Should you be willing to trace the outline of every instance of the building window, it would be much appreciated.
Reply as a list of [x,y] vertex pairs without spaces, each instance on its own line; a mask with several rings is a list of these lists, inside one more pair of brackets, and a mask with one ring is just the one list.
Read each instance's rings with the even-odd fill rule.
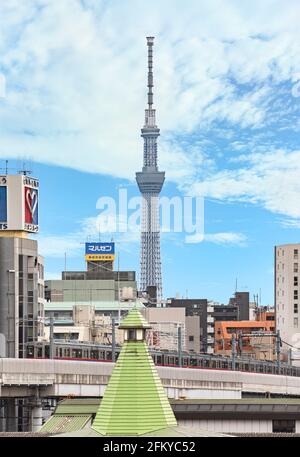
[[298,273],[298,263],[294,263],[294,272],[297,273]]
[[194,340],[194,336],[191,336],[190,334],[189,338],[189,342],[193,342]]
[[272,429],[273,433],[295,433],[295,420],[273,420],[272,423]]
[[136,340],[136,333],[135,329],[129,329],[128,334],[128,340],[131,341]]
[[296,313],[297,315],[298,311],[298,304],[296,303],[294,303],[294,313]]
[[294,290],[294,299],[296,299],[297,301],[298,297],[298,290]]
[[298,286],[298,276],[294,276],[294,286]]
[[298,328],[298,318],[294,318],[294,328]]
[[294,249],[294,259],[298,259],[298,249]]

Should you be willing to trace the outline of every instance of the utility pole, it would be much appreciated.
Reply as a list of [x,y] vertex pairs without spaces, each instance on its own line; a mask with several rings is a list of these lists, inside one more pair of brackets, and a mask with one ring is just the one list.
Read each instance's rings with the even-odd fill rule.
[[116,318],[112,317],[112,362],[115,363],[115,358],[116,360],[115,353],[116,346],[115,329],[115,319]]
[[239,355],[241,358],[242,354],[243,345],[242,334],[240,333],[238,333],[238,349]]
[[276,333],[276,348],[277,362],[277,366],[278,374],[280,374],[280,352],[281,342],[279,329]]
[[234,332],[232,335],[231,346],[232,344],[232,370],[236,370],[236,338]]
[[178,366],[181,367],[182,367],[182,330],[180,325],[179,324],[178,331]]
[[291,365],[292,365],[292,348],[289,348],[288,353],[288,364]]
[[50,351],[49,358],[52,359],[54,358],[54,315],[52,311],[50,314]]
[[118,323],[120,326],[121,318],[121,311],[120,306],[121,308],[120,301],[120,251],[118,251],[118,270],[117,279],[118,297]]

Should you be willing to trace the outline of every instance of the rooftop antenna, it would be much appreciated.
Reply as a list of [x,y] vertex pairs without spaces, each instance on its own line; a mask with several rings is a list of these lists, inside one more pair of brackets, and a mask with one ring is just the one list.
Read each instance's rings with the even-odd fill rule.
[[9,170],[19,170],[16,168],[9,168],[8,165],[9,161],[7,160],[5,160],[5,167],[0,168],[0,170],[5,170],[5,174],[7,175]]
[[236,276],[235,289],[235,294],[237,292],[238,284],[238,279]]
[[19,175],[20,174],[24,174],[22,175],[26,176],[32,173],[32,171],[27,169],[26,170],[25,162],[23,162],[23,165],[21,170],[18,170]]
[[259,290],[259,304],[261,307],[261,287]]

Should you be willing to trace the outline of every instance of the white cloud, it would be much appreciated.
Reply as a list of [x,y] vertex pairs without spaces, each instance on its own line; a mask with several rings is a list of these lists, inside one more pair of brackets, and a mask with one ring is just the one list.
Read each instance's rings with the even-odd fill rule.
[[137,244],[140,240],[140,231],[134,226],[129,223],[125,226],[124,220],[120,217],[114,215],[104,216],[101,214],[95,217],[88,217],[79,222],[77,230],[67,234],[58,235],[56,234],[43,233],[38,234],[39,252],[46,257],[62,258],[66,252],[68,257],[76,257],[84,252],[84,243],[93,240],[106,241],[112,239],[118,244],[118,251],[129,252],[132,248],[132,243]]
[[[188,134],[196,142],[200,130],[209,136],[212,128],[221,122],[233,128],[258,130],[266,126],[274,116],[275,103],[281,115],[293,113],[286,96],[283,107],[276,84],[288,81],[292,83],[300,72],[299,1],[270,0],[245,2],[213,0],[209,2],[190,1],[184,4],[178,0],[153,0],[145,15],[145,4],[139,0],[128,2],[112,2],[89,0],[28,0],[21,3],[16,0],[8,0],[0,3],[1,29],[0,33],[1,71],[6,79],[6,98],[0,100],[0,154],[3,158],[20,157],[92,172],[133,179],[135,170],[142,165],[142,141],[139,136],[146,96],[146,54],[145,35],[156,35],[155,58],[155,100],[158,110],[158,123],[162,130],[159,155],[160,168],[168,170],[167,179],[180,184],[204,180],[194,186],[194,190],[213,197],[252,201],[270,210],[295,217],[299,215],[299,193],[298,165],[290,169],[288,163],[296,161],[296,157],[287,152],[282,155],[282,164],[271,154],[255,158],[245,166],[232,170],[218,164],[214,151],[184,144],[178,138]],[[239,150],[238,137],[223,126],[223,138],[232,136],[233,150]],[[66,240],[71,250],[75,249],[71,240]]]
[[221,232],[217,233],[209,233],[204,235],[198,234],[192,235],[188,237],[188,243],[198,243],[204,241],[222,245],[232,245],[245,246],[247,238],[246,236],[240,233],[226,232]]
[[247,238],[246,236],[240,233],[226,232],[219,232],[221,233],[207,234],[205,235],[204,240],[210,242],[218,244],[233,245],[245,246]]
[[200,182],[195,182],[191,189],[189,188],[190,193],[218,199],[226,199],[232,201],[242,201],[254,203],[258,203],[270,211],[296,218],[300,218],[300,207],[299,203],[300,189],[300,151],[287,152],[282,150],[278,150],[268,153],[256,153],[241,157],[241,162],[245,162],[243,167],[237,169],[227,170],[221,170],[217,172]]
[[291,228],[300,229],[300,219],[286,219],[281,221],[281,225],[285,228]]
[[45,235],[42,234],[38,236],[39,246],[39,251],[43,256],[48,257],[55,257],[62,258],[66,252],[70,258],[78,255],[83,249],[80,243],[82,242],[82,238],[80,237],[80,233],[74,233],[67,235],[53,235],[49,234]]

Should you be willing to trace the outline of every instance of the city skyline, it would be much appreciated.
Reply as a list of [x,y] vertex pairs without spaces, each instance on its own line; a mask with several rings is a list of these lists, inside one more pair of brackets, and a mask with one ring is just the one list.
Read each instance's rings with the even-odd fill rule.
[[[167,171],[167,180],[162,193],[167,196],[205,195],[205,236],[203,242],[186,244],[182,234],[162,234],[164,296],[184,295],[208,298],[226,302],[234,290],[237,277],[239,289],[257,293],[262,289],[262,304],[273,304],[273,254],[275,245],[298,242],[300,222],[299,203],[299,87],[300,73],[298,27],[296,18],[297,3],[270,2],[228,3],[229,7],[216,9],[225,2],[213,2],[213,7],[190,2],[181,18],[164,5],[158,15],[152,11],[149,20],[144,19],[137,2],[131,7],[118,4],[104,7],[101,3],[72,1],[73,10],[67,11],[64,5],[45,4],[43,8],[32,0],[29,8],[20,8],[13,16],[7,5],[1,5],[0,10],[8,26],[1,32],[3,60],[0,71],[6,83],[0,102],[1,135],[0,142],[1,160],[9,159],[13,168],[17,157],[32,165],[34,175],[40,178],[41,252],[46,258],[46,272],[49,277],[57,276],[64,267],[64,252],[70,268],[78,268],[84,261],[83,243],[89,234],[97,240],[96,203],[101,194],[117,198],[118,187],[125,187],[132,196],[137,195],[134,173],[142,159],[138,132],[145,96],[144,37],[152,33],[157,38],[157,60],[156,89],[159,102],[159,124],[162,131],[159,168]],[[139,270],[139,236],[130,233],[126,236],[113,235],[119,246],[121,267]],[[132,24],[120,39],[117,27],[126,12]],[[71,22],[76,16],[77,30],[61,27],[69,13]],[[40,33],[46,27],[49,32],[46,37]],[[114,28],[108,27],[114,17]],[[139,26],[132,26],[139,17]],[[78,39],[78,30],[85,39]]]

